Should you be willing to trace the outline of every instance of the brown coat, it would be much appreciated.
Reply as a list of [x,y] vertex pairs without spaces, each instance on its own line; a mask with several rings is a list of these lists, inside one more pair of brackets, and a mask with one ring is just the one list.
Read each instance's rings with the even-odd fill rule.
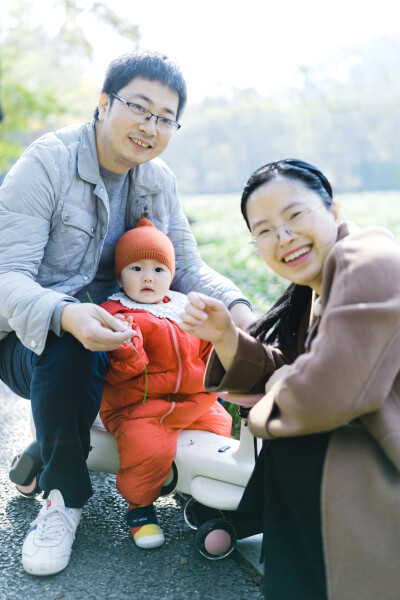
[[[342,225],[338,241],[328,255],[324,269],[319,318],[313,319],[302,351],[291,365],[292,357],[277,349],[268,348],[242,333],[237,354],[229,372],[224,372],[216,356],[212,354],[206,374],[205,386],[210,391],[257,392],[275,369],[287,363],[286,373],[250,412],[249,427],[256,435],[269,439],[334,430],[325,461],[322,488],[322,525],[329,600],[398,600],[400,595],[400,249],[389,232],[380,228],[369,228],[347,235],[346,227]],[[299,331],[298,346],[302,346],[303,331]]]

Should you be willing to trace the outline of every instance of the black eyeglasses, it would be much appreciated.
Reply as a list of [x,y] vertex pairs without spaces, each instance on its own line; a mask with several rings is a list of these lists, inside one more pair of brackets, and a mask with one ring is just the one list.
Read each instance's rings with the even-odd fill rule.
[[138,103],[128,101],[113,92],[110,92],[111,95],[126,105],[133,114],[136,120],[141,123],[148,121],[153,117],[155,117],[155,125],[157,130],[162,133],[172,135],[181,128],[180,124],[174,120],[156,115]]

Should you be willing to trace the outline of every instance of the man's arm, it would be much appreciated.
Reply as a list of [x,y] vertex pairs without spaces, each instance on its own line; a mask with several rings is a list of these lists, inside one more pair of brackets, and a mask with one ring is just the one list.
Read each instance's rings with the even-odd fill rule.
[[229,308],[230,313],[233,320],[237,327],[246,331],[252,323],[256,320],[255,316],[248,304],[238,301]]
[[254,320],[251,310],[251,304],[241,291],[234,283],[211,268],[202,260],[194,237],[187,219],[183,212],[176,186],[175,177],[168,168],[168,183],[164,180],[168,187],[169,209],[170,209],[168,234],[174,245],[176,256],[176,271],[172,286],[176,290],[186,294],[193,290],[221,300],[227,308],[231,308],[231,314],[236,324],[240,327],[245,327]]
[[32,147],[22,155],[6,177],[0,189],[0,311],[2,326],[14,330],[25,346],[40,354],[43,349],[55,306],[65,297],[66,302],[75,300],[64,295],[42,287],[36,280],[45,249],[50,233],[52,217],[56,206],[59,183],[57,171],[54,167],[54,156],[47,156],[47,161],[41,159],[41,153],[45,154],[44,149],[38,152]]
[[61,325],[63,330],[71,332],[86,348],[93,350],[106,350],[118,347],[124,341],[130,339],[131,335],[122,323],[111,317],[110,323],[115,331],[108,330],[103,327],[96,310],[93,306],[80,304],[72,297],[41,286],[36,280],[50,234],[52,221],[58,200],[60,185],[59,176],[60,168],[55,168],[56,160],[52,152],[39,145],[38,151],[34,146],[21,157],[9,172],[0,190],[0,324],[3,331],[14,330],[24,345],[39,355],[44,347],[54,311],[64,304],[61,313]]

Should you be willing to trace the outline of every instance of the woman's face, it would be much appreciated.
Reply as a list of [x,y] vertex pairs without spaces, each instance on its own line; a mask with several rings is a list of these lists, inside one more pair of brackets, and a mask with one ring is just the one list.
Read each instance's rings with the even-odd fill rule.
[[292,282],[302,285],[308,285],[320,295],[321,291],[323,266],[328,253],[336,241],[339,221],[336,202],[330,209],[325,206],[320,196],[298,180],[280,177],[258,187],[248,198],[246,209],[250,230],[256,241],[260,254],[264,261],[273,271]]

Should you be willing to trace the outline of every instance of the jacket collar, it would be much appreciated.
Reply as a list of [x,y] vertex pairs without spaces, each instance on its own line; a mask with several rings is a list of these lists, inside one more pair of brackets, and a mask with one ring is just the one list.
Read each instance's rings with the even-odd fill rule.
[[130,181],[130,185],[136,194],[140,196],[159,193],[163,188],[158,176],[159,168],[154,170],[154,165],[158,165],[163,163],[157,158],[156,158],[148,162],[138,165],[131,169],[129,173]]
[[84,124],[82,129],[81,140],[78,155],[78,171],[79,175],[82,179],[94,184],[98,182],[100,176],[99,173],[99,166],[97,154],[95,127],[95,120],[93,119],[92,121]]
[[[84,124],[82,130],[81,141],[78,153],[78,173],[82,179],[94,184],[98,184],[100,177],[96,141],[95,120]],[[156,163],[160,160],[156,158],[149,162],[136,166],[129,171],[130,185],[135,193],[140,196],[142,195],[158,193],[161,189],[161,185],[156,179],[152,163]]]

